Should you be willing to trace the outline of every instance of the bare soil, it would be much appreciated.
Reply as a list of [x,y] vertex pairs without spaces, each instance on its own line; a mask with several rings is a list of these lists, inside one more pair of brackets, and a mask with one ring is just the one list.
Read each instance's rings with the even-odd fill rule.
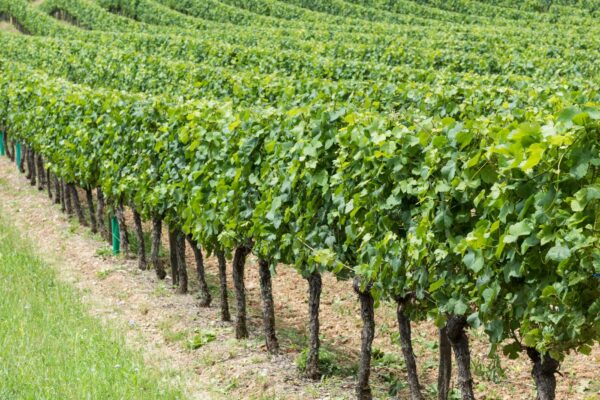
[[0,20],[0,30],[1,30],[13,33],[20,33],[19,31],[11,22],[5,21]]
[[[266,353],[261,332],[260,292],[257,259],[250,257],[247,264],[246,278],[249,306],[250,340],[235,341],[233,324],[219,321],[217,262],[212,256],[206,259],[207,278],[213,295],[211,308],[199,308],[196,300],[197,285],[192,254],[188,251],[188,261],[191,295],[177,295],[169,280],[158,281],[154,271],[138,271],[136,261],[110,256],[110,248],[101,239],[65,216],[57,206],[52,206],[46,194],[33,188],[5,157],[0,162],[0,211],[11,217],[16,225],[37,246],[39,254],[56,268],[64,279],[79,288],[92,314],[125,333],[129,345],[141,352],[148,364],[162,371],[163,384],[180,384],[192,399],[242,398],[247,399],[349,399],[354,397],[354,369],[358,355],[361,323],[358,303],[350,282],[341,282],[324,275],[321,313],[322,333],[325,345],[334,355],[338,371],[317,383],[303,379],[294,362],[305,344],[308,313],[306,281],[290,267],[279,265],[273,280],[277,327],[283,351],[281,356],[273,357]],[[480,399],[534,399],[535,390],[530,374],[530,364],[524,355],[517,360],[499,359],[502,369],[488,355],[489,345],[482,331],[470,331],[476,392]],[[396,384],[399,398],[408,398],[400,349],[393,337],[397,331],[394,305],[382,304],[376,311],[376,335],[374,347],[386,356],[374,364],[373,383],[375,398],[388,398],[389,384]],[[563,363],[558,381],[557,399],[600,400],[600,349],[597,345],[590,356],[570,354]],[[421,380],[428,398],[435,398],[437,358],[437,330],[431,321],[413,325],[414,343]],[[214,333],[215,340],[193,351],[189,346],[195,337]],[[235,299],[232,291],[230,298],[231,316],[235,318]],[[131,237],[133,225],[129,214]]]

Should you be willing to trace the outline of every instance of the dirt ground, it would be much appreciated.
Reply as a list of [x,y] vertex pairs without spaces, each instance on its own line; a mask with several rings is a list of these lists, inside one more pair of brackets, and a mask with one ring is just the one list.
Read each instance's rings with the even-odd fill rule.
[[[274,358],[266,353],[261,332],[260,291],[256,258],[249,257],[246,273],[251,339],[235,341],[233,324],[219,321],[217,265],[213,257],[206,259],[207,277],[213,296],[211,308],[199,308],[196,296],[197,289],[192,254],[188,248],[188,262],[191,294],[179,295],[172,289],[170,279],[159,281],[153,271],[139,271],[135,261],[111,256],[110,249],[101,239],[62,214],[58,206],[53,206],[45,193],[34,189],[4,156],[0,161],[0,211],[7,215],[36,246],[39,254],[60,272],[60,276],[79,288],[92,314],[126,334],[128,344],[142,353],[147,363],[162,372],[163,384],[179,383],[192,399],[245,398],[250,399],[353,399],[354,373],[360,341],[360,320],[357,300],[349,282],[340,282],[329,276],[324,276],[321,315],[321,328],[325,347],[331,352],[333,374],[317,382],[302,379],[295,362],[306,341],[307,301],[307,284],[293,269],[279,265],[273,282],[278,332],[283,354]],[[489,346],[482,332],[471,331],[472,361],[478,399],[534,399],[534,388],[530,375],[530,364],[525,357],[512,361],[504,358],[494,359],[487,356]],[[376,398],[390,398],[389,389],[400,398],[408,398],[400,349],[396,341],[395,308],[389,304],[382,304],[376,311],[376,337],[374,345],[379,358],[374,363],[372,386]],[[563,362],[558,380],[557,399],[600,400],[600,349],[597,345],[590,356],[572,354]],[[413,325],[414,343],[421,380],[428,398],[435,398],[437,358],[437,331],[431,321]],[[216,339],[196,349],[189,344],[208,335],[214,335]],[[235,299],[232,291],[229,299],[233,318],[235,314]]]
[[7,21],[4,21],[0,20],[0,30],[1,30],[13,33],[19,33],[18,29],[11,23]]

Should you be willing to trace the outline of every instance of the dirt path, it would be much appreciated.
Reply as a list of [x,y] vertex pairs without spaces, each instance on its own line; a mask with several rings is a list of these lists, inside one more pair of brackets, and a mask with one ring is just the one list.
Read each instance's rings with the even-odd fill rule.
[[[126,333],[129,344],[142,352],[147,363],[163,371],[164,383],[171,381],[182,384],[191,398],[202,399],[236,398],[259,399],[334,399],[353,398],[353,376],[342,373],[315,383],[302,379],[293,363],[305,340],[304,328],[307,319],[306,282],[290,268],[280,266],[273,282],[278,330],[284,354],[278,358],[266,355],[260,332],[261,327],[257,264],[254,258],[249,259],[246,275],[249,305],[250,340],[235,341],[232,324],[219,322],[216,260],[208,258],[206,262],[209,283],[215,299],[211,308],[203,309],[197,306],[195,280],[191,282],[191,295],[176,295],[170,286],[170,280],[158,281],[153,272],[137,270],[135,261],[112,257],[106,244],[64,216],[57,207],[51,205],[46,195],[32,188],[7,159],[2,157],[0,161],[0,206],[2,212],[13,218],[15,224],[37,244],[39,252],[61,271],[61,276],[79,288],[92,313]],[[360,321],[357,302],[349,282],[338,282],[329,276],[324,276],[322,301],[322,331],[325,343],[336,351],[336,363],[345,367],[354,365],[360,338]],[[507,377],[496,376],[500,371],[487,356],[488,346],[482,332],[471,332],[476,391],[489,399],[531,399],[534,395],[529,362],[524,358],[514,361],[501,359]],[[374,383],[376,398],[383,398],[390,384],[396,382],[402,398],[406,397],[406,388],[399,347],[390,340],[396,331],[393,307],[385,305],[377,309],[377,335],[374,346],[386,355],[385,360],[374,364]],[[567,357],[561,369],[563,376],[559,378],[558,398],[599,400],[600,386],[597,373],[600,368],[600,350],[596,345],[590,357],[575,355]],[[413,327],[415,347],[422,379],[431,398],[436,377],[436,329],[430,322]],[[214,333],[217,339],[196,350],[190,350],[187,345],[196,335]],[[234,297],[230,295],[231,309],[235,316]],[[192,258],[189,254],[188,265],[192,276]]]
[[1,30],[13,33],[19,33],[19,31],[12,23],[5,21],[0,21],[0,30]]
[[16,27],[10,22],[0,20],[0,30],[6,31],[12,33],[20,33]]

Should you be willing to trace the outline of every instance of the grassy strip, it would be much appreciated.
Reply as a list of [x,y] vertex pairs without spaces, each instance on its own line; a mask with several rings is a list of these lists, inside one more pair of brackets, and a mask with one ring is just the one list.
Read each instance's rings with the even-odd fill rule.
[[0,213],[0,399],[179,399],[184,397],[179,390],[165,387],[157,373],[145,367],[140,356],[127,349],[121,336],[104,326],[96,319],[88,315],[75,290],[68,285],[58,281],[56,273],[34,254],[30,243],[22,238],[14,227]]

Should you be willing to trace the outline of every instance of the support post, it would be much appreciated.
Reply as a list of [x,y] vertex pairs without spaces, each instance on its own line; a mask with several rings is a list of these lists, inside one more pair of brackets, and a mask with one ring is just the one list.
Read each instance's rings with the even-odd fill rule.
[[4,156],[5,155],[4,142],[4,133],[2,132],[0,132],[0,156]]
[[111,219],[112,245],[113,255],[116,255],[120,253],[120,238],[119,227],[117,217],[113,215]]
[[16,145],[16,153],[15,160],[18,170],[19,168],[21,157],[21,146],[20,142],[17,142]]

